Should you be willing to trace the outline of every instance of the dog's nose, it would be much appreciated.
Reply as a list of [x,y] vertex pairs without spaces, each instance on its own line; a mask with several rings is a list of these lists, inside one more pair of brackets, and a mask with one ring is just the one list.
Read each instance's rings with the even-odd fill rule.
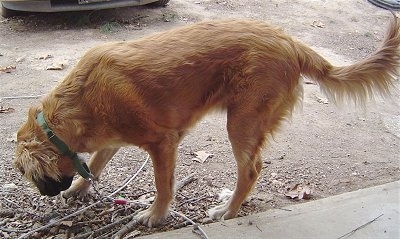
[[67,189],[71,186],[73,178],[74,177],[62,177],[60,181],[57,181],[49,177],[45,176],[45,178],[40,180],[35,181],[35,184],[39,190],[39,192],[43,195],[50,196],[54,196],[58,195],[61,191],[63,191]]

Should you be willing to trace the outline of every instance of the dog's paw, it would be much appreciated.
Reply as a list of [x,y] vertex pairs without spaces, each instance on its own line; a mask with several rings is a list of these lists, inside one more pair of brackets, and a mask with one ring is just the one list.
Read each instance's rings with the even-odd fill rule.
[[229,205],[230,204],[226,203],[225,204],[217,206],[208,210],[209,217],[214,220],[221,220],[219,219],[225,220],[230,219],[236,217],[236,213],[234,213],[229,210]]
[[166,218],[168,213],[155,213],[153,209],[152,211],[152,207],[151,207],[147,209],[138,213],[134,218],[142,224],[147,226],[150,228],[154,227],[158,225]]
[[79,198],[84,198],[87,196],[91,183],[88,181],[82,178],[80,178],[78,179],[72,183],[72,186],[68,189],[66,191],[62,192],[62,196],[65,198],[70,198],[74,197]]

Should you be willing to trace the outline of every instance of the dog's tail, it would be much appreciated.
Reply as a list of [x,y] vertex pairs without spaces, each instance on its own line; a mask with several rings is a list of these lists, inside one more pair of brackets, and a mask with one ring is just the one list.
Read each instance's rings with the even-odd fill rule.
[[341,103],[346,100],[352,100],[357,104],[364,105],[366,100],[373,97],[376,94],[383,96],[390,95],[390,89],[399,73],[400,57],[400,24],[399,19],[395,16],[390,25],[382,46],[375,52],[367,58],[348,66],[340,67],[333,66],[314,51],[306,46],[302,45],[298,48],[299,61],[302,75],[316,82],[329,99],[336,103]]

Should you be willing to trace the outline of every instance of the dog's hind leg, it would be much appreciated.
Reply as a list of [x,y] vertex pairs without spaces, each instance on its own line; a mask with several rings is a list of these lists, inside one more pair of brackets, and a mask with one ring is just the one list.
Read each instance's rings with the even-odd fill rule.
[[253,188],[260,174],[262,166],[262,161],[260,157],[260,153],[265,137],[265,130],[261,129],[262,125],[261,115],[256,112],[238,113],[228,109],[228,132],[234,155],[236,160],[238,172],[238,177],[235,190],[230,199],[225,203],[209,210],[209,216],[213,219],[228,219],[236,217],[241,205]]
[[149,153],[152,159],[153,166],[154,170],[155,182],[157,193],[155,200],[149,208],[139,213],[136,217],[136,219],[149,227],[157,226],[168,214],[169,207],[174,195],[174,173],[177,153],[177,149],[181,136],[181,135],[175,132],[169,132],[160,143],[149,145],[145,148]]
[[[108,162],[117,152],[119,148],[108,148],[101,150],[94,153],[88,162],[88,166],[96,181],[98,179],[102,171],[105,167]],[[90,182],[82,177],[80,177],[74,181],[71,187],[63,193],[63,196],[67,198],[69,197],[76,196],[84,197],[87,193],[87,192],[90,187]]]

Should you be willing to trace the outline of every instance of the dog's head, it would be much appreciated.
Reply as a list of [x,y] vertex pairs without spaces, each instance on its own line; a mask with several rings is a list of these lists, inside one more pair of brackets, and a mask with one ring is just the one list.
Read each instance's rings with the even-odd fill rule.
[[29,110],[28,120],[19,130],[17,134],[17,143],[16,156],[14,162],[15,167],[30,181],[34,183],[42,195],[54,196],[59,194],[60,192],[69,188],[72,182],[73,176],[75,172],[72,161],[71,159],[61,154],[53,144],[49,140],[37,122],[36,118],[41,109],[37,107],[34,107]]

